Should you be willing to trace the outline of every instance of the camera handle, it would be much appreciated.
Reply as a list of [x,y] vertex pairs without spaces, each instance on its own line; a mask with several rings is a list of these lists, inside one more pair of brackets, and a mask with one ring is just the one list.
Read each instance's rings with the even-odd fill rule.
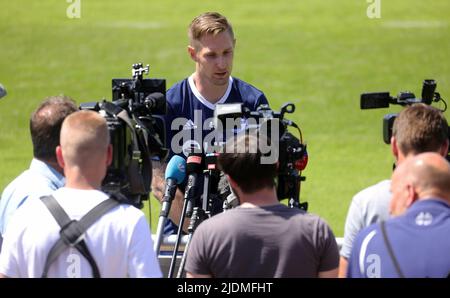
[[146,65],[146,67],[143,67],[143,63],[136,63],[132,65],[132,77],[137,80],[140,81],[143,79],[143,75],[149,73],[149,64]]

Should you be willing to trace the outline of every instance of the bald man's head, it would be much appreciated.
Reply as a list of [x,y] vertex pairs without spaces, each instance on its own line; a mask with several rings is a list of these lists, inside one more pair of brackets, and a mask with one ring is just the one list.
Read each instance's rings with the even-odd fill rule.
[[95,167],[100,162],[101,162],[106,154],[110,140],[107,124],[104,118],[97,113],[92,111],[79,111],[72,114],[65,119],[62,126],[61,131],[60,143],[65,165],[70,167],[75,166],[81,168]]
[[444,199],[450,203],[450,165],[440,154],[428,152],[430,153],[423,153],[405,160],[394,172],[392,178],[392,197],[390,210],[393,215],[400,215],[413,203],[417,200],[423,199],[436,198]]

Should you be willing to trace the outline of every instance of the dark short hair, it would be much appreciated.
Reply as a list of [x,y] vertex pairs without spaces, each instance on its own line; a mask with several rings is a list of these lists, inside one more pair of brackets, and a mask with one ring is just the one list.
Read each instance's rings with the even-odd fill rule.
[[[275,182],[274,180],[277,174],[277,165],[274,163],[269,164],[265,163],[261,163],[262,154],[259,148],[258,141],[252,134],[245,134],[238,136],[232,146],[235,148],[245,148],[245,153],[239,153],[239,150],[227,150],[219,155],[218,160],[218,166],[224,173],[228,175],[237,183],[244,193],[253,193],[264,188],[271,188],[275,186]],[[256,146],[256,150],[250,150],[251,146],[248,144],[252,142]]]
[[448,124],[442,112],[434,107],[419,103],[421,104],[414,104],[401,111],[396,119],[395,119],[393,127],[393,134],[401,151],[405,156],[411,153],[416,154],[426,152],[437,152],[445,143],[448,139]]
[[33,113],[30,119],[30,130],[33,147],[33,153],[34,157],[42,160],[55,161],[56,159],[56,153],[55,151],[60,142],[60,132],[63,121],[68,115],[78,110],[74,101],[70,98],[66,96],[51,96],[44,100]]

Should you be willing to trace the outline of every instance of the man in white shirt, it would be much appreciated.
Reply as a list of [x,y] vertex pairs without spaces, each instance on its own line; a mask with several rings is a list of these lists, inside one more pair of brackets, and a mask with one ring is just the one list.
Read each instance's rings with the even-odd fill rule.
[[[108,199],[108,195],[100,191],[102,181],[112,158],[112,148],[110,144],[108,128],[105,119],[97,113],[90,111],[78,111],[67,117],[61,128],[61,144],[56,150],[58,164],[63,168],[67,184],[53,193],[53,197],[72,220],[78,220],[100,203]],[[83,235],[83,239],[98,268],[101,277],[162,277],[161,271],[153,247],[150,230],[143,213],[131,205],[121,204],[110,210],[91,225]],[[4,238],[3,248],[0,258],[0,277],[41,277],[51,248],[60,238],[60,227],[41,199],[33,199],[26,202],[13,216]],[[66,247],[49,268],[47,277],[93,277],[93,270],[91,265],[75,247]]]
[[1,249],[1,238],[5,232],[9,221],[15,211],[32,195],[36,197],[49,194],[59,188],[64,186],[65,180],[63,174],[63,170],[58,164],[56,158],[55,149],[60,143],[60,132],[63,121],[68,115],[78,110],[73,100],[65,96],[51,96],[42,102],[33,113],[30,119],[30,132],[33,145],[33,158],[28,169],[15,178],[3,191],[0,202],[0,251]]

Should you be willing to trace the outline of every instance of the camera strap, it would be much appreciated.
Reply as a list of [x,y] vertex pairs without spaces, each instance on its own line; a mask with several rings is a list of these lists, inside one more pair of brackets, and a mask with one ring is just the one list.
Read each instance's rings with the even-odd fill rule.
[[385,221],[383,219],[380,224],[382,234],[384,242],[388,250],[389,255],[393,263],[399,277],[402,278],[406,278],[401,270],[401,269],[397,259],[394,254],[392,247],[387,237],[386,229],[385,225]]
[[51,194],[40,198],[53,216],[61,228],[60,231],[60,239],[53,245],[48,254],[45,265],[41,278],[47,278],[50,266],[67,247],[75,247],[88,261],[92,269],[93,278],[100,278],[101,276],[98,267],[87,246],[84,240],[84,235],[87,229],[101,217],[113,208],[121,204],[116,200],[110,198],[102,202],[92,209],[79,220],[72,220]]
[[130,161],[129,169],[128,174],[130,178],[130,187],[133,193],[146,194],[145,186],[143,178],[140,174],[141,173],[140,166],[141,160],[145,160],[149,157],[143,156],[143,155],[139,148],[138,137],[135,126],[133,124],[127,113],[127,111],[113,104],[108,102],[104,102],[103,109],[108,113],[115,116],[123,121],[130,128],[132,135],[132,157]]
[[132,124],[131,120],[125,110],[122,110],[117,116],[125,122],[132,130],[133,135],[132,140],[133,144],[132,153],[132,157],[130,163],[128,174],[130,178],[130,184],[132,192],[135,193],[146,194],[145,185],[143,178],[140,174],[141,173],[141,169],[140,165],[143,160],[146,160],[146,158],[141,150],[139,149],[138,136],[135,129]]

